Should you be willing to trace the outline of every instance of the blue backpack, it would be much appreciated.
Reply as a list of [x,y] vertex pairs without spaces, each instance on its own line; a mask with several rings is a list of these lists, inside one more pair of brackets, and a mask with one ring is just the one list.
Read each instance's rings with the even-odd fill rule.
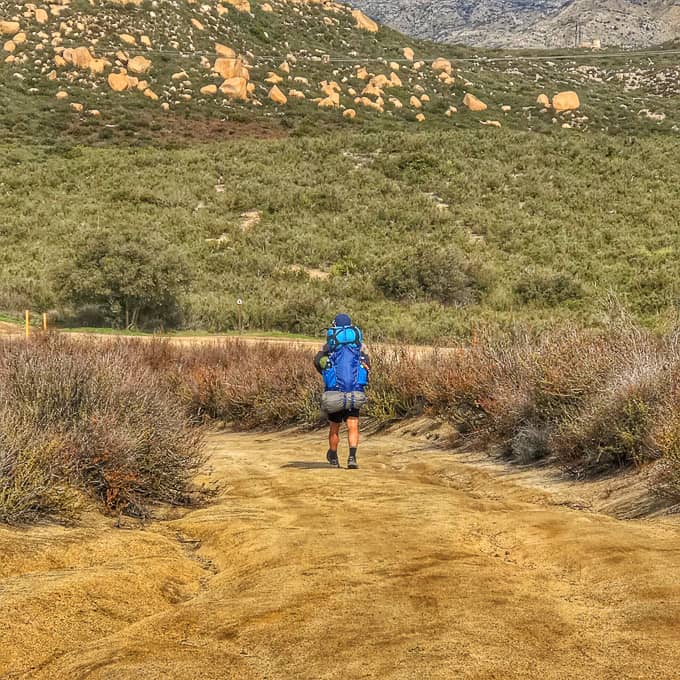
[[368,370],[361,362],[362,332],[358,327],[353,326],[328,328],[326,335],[330,361],[323,372],[324,386],[327,391],[351,392],[364,390],[368,383]]

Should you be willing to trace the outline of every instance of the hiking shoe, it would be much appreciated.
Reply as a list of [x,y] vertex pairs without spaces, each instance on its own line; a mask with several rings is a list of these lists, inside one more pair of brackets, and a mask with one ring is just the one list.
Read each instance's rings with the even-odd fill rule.
[[339,468],[340,466],[338,457],[336,452],[328,451],[326,457],[329,464],[333,467]]
[[348,458],[348,462],[347,465],[348,469],[358,469],[359,467],[356,458],[357,457],[351,456]]

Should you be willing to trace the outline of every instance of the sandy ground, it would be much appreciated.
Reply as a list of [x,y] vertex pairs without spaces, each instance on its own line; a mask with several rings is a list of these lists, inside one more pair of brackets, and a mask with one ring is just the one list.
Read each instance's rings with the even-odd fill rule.
[[240,679],[315,678],[626,678],[677,678],[680,665],[680,526],[670,518],[628,522],[568,507],[569,488],[555,496],[495,470],[460,461],[457,455],[427,447],[422,440],[393,434],[369,437],[360,450],[361,471],[334,470],[319,462],[325,450],[321,433],[305,435],[211,434],[209,479],[222,481],[223,489],[212,505],[139,528],[115,529],[111,520],[92,513],[76,528],[46,526],[24,530],[0,529],[0,678],[235,678]]

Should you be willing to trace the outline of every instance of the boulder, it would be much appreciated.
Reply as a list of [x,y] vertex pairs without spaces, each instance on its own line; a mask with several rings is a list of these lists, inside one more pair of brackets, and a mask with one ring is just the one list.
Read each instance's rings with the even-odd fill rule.
[[417,109],[421,109],[422,108],[422,104],[420,100],[415,96],[411,96],[409,102],[412,107]]
[[136,38],[129,34],[127,34],[123,33],[125,34],[120,34],[119,37],[123,43],[132,46],[136,45]]
[[204,95],[215,95],[217,92],[217,86],[214,84],[210,84],[205,86],[200,89],[200,93]]
[[362,95],[378,97],[383,95],[383,90],[370,83],[362,90]]
[[369,81],[369,86],[371,86],[378,89],[382,89],[390,85],[390,79],[382,73],[373,77]]
[[212,70],[224,79],[229,79],[239,77],[249,79],[249,74],[248,70],[244,65],[242,59],[234,59],[221,57],[216,59],[215,63]]
[[143,74],[147,72],[153,63],[148,59],[142,56],[136,56],[129,61],[127,67],[130,72],[137,74]]
[[552,108],[551,107],[551,102],[549,98],[545,93],[541,93],[538,97],[537,100],[537,104],[542,107],[548,109]]
[[110,88],[115,91],[119,92],[127,90],[130,86],[130,82],[126,73],[110,73],[108,76],[107,81]]
[[436,72],[445,72],[451,75],[453,68],[451,62],[447,59],[439,57],[432,64],[432,69]]
[[290,65],[285,61],[279,65],[278,70],[284,73],[289,74],[290,74]]
[[356,111],[353,109],[346,109],[343,113],[343,117],[347,119],[352,119],[356,118]]
[[490,126],[498,128],[499,128],[503,127],[500,121],[492,120],[488,120],[484,121],[480,121],[481,124],[485,126]]
[[300,91],[295,89],[291,89],[288,93],[288,97],[290,98],[299,99],[305,99],[305,95],[304,93]]
[[356,77],[361,80],[365,80],[369,79],[369,74],[366,68],[365,67],[361,67],[357,70]]
[[70,104],[71,111],[72,110],[77,113],[82,113],[83,109],[83,104],[74,102]]
[[49,15],[43,8],[39,8],[35,10],[35,18],[38,24],[45,25],[48,21]]
[[262,3],[261,9],[263,12],[272,13],[274,11],[272,6],[268,3],[264,3],[263,5]]
[[146,35],[142,35],[140,38],[140,43],[145,46],[150,48],[152,45],[151,39]]
[[13,53],[16,49],[16,45],[14,41],[13,40],[9,40],[4,43],[3,48],[4,51],[9,53]]
[[423,103],[428,103],[430,102],[430,98],[429,95],[425,94],[424,94],[420,97],[420,101]]
[[268,97],[270,100],[279,105],[286,105],[288,100],[286,96],[282,91],[277,85],[273,85],[273,87],[269,90]]
[[464,98],[463,103],[470,111],[477,112],[481,112],[487,110],[488,106],[478,98],[471,94],[467,93]]
[[553,109],[558,112],[577,110],[580,108],[580,100],[578,94],[572,91],[567,91],[556,94],[553,98],[552,103]]
[[394,97],[390,97],[388,101],[396,109],[401,109],[403,108],[403,104],[398,98]]
[[200,31],[204,31],[205,27],[198,19],[192,18],[191,21],[192,26],[196,29]]
[[341,92],[341,87],[337,82],[333,81],[328,82],[324,80],[320,84],[321,89],[322,93],[328,96]]
[[170,107],[169,103],[165,102],[164,101],[161,105],[161,110],[164,112],[168,112],[170,111]]
[[157,101],[159,98],[157,94],[152,90],[150,88],[146,88],[143,92],[143,95],[153,101]]
[[450,106],[445,113],[446,117],[451,117],[458,112],[457,108],[453,106]]
[[55,95],[58,100],[62,100],[68,98],[69,95],[66,91],[60,90]]
[[246,13],[250,13],[251,11],[249,0],[226,0],[227,3],[234,7],[237,11]]
[[405,59],[411,62],[413,62],[415,54],[413,49],[409,47],[405,47],[403,50],[403,55]]
[[100,111],[96,109],[91,109],[93,110],[88,110],[87,114],[93,117],[99,117],[101,116],[101,112]]
[[27,39],[27,36],[25,32],[18,32],[13,38],[13,40],[17,45],[25,43]]
[[389,86],[396,87],[402,87],[403,85],[402,81],[401,80],[398,75],[394,72],[392,72],[390,76],[389,85]]
[[333,92],[328,96],[318,102],[318,108],[338,108],[340,104],[340,100],[338,92]]
[[389,63],[389,67],[392,71],[396,71],[400,70],[400,64],[396,62],[393,61]]
[[358,9],[353,9],[351,13],[356,23],[356,27],[361,30],[363,30],[374,33],[378,32],[379,28],[378,24],[374,21],[365,15],[362,11]]
[[508,105],[505,105],[501,107],[501,110],[505,113],[507,113],[511,111],[512,109],[512,107]]
[[284,79],[280,76],[274,72],[269,71],[267,76],[264,80],[266,83],[275,85],[281,83]]
[[416,120],[420,123],[424,122],[426,119],[425,115],[422,113],[420,113],[416,115]]
[[108,60],[104,59],[92,59],[89,65],[89,69],[92,74],[102,74],[106,68],[112,64]]
[[10,35],[15,36],[20,30],[20,24],[15,21],[0,21],[0,34],[5,35]]
[[220,87],[220,92],[228,98],[233,99],[247,100],[248,93],[247,89],[248,83],[247,79],[241,76],[236,76],[224,80]]

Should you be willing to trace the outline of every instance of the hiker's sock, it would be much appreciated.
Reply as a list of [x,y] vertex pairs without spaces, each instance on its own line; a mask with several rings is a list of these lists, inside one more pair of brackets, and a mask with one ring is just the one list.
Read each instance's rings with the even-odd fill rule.
[[349,450],[349,457],[352,458],[356,459],[357,449],[357,447],[350,447]]
[[356,459],[357,447],[350,447],[350,451],[348,459],[348,469],[358,469],[358,465]]

